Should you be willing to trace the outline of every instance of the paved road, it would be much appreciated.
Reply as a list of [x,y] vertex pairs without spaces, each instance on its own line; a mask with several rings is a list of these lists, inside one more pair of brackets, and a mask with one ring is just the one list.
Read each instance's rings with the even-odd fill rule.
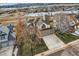
[[26,16],[38,16],[51,15],[51,14],[54,15],[63,13],[66,14],[70,14],[74,13],[75,14],[79,14],[79,12],[77,11],[58,11],[56,12],[45,12],[33,13],[26,14]]
[[79,56],[79,39],[77,40],[76,40],[67,44],[67,46],[65,46],[65,48],[55,53],[51,54],[53,56]]
[[51,49],[55,50],[61,48],[64,44],[56,35],[52,34],[53,35],[44,36],[43,39],[49,49]]

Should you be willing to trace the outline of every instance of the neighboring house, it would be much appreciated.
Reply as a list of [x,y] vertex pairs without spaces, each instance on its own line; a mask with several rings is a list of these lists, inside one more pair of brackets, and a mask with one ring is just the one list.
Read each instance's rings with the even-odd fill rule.
[[27,21],[27,25],[28,27],[32,27],[32,25],[35,26],[36,24],[36,27],[40,30],[50,28],[50,25],[47,24],[40,18],[36,20],[34,19],[30,19],[30,17]]
[[50,25],[47,24],[40,19],[39,19],[37,23],[36,24],[36,25],[39,30],[41,30],[45,29],[50,28]]
[[[11,28],[9,29],[7,26],[0,26],[0,46],[3,47],[10,46],[8,45],[13,45],[14,43],[13,39],[14,41],[16,38],[15,33],[13,31],[9,30],[13,28],[9,27]],[[10,35],[10,33],[11,33],[11,34]]]
[[[0,27],[1,31],[0,32],[1,32],[0,37],[0,42],[3,42],[8,41],[8,35],[9,31],[7,27],[3,26]],[[4,38],[3,39],[3,37],[4,37]]]

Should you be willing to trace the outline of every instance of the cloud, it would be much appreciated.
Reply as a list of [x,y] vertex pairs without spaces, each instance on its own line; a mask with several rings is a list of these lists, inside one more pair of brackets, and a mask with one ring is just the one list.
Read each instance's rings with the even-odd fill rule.
[[79,3],[79,0],[0,0],[0,3]]

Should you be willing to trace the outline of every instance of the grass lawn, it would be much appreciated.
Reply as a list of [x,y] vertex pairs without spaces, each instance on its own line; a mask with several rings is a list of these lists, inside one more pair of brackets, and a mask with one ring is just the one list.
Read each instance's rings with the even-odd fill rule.
[[56,35],[65,43],[68,43],[75,40],[79,39],[79,37],[77,36],[71,35],[73,34],[63,33],[58,33],[57,31]]

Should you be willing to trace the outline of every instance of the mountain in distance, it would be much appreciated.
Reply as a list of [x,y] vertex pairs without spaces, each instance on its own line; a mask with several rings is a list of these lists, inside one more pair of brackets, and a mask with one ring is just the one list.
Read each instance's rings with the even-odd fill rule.
[[38,6],[47,5],[49,3],[19,3],[19,4],[7,5],[1,5],[0,8],[18,8],[25,7]]

